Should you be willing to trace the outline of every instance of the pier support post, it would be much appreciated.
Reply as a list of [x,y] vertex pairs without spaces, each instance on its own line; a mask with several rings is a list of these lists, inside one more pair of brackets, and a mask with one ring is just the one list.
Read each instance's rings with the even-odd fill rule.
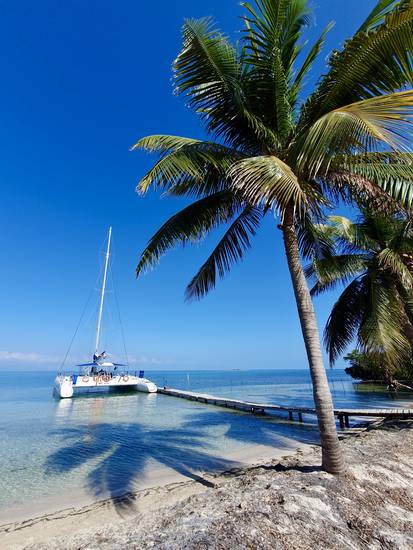
[[292,421],[293,421],[293,415],[292,411],[288,411],[289,416],[289,420]]
[[343,415],[339,415],[338,418],[339,419],[340,429],[343,430],[345,429],[344,419]]
[[346,414],[344,418],[345,422],[345,426],[346,428],[350,428],[349,416],[347,415]]
[[299,422],[303,422],[303,419],[302,414],[303,413],[299,412],[298,415]]

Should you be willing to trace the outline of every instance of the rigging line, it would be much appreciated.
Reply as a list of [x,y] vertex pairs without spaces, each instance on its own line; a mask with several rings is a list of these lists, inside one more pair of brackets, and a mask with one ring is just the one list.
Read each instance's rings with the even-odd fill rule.
[[86,302],[79,320],[71,340],[68,348],[65,355],[60,367],[61,371],[62,370],[66,362],[68,356],[71,350],[72,346],[85,314],[95,290],[95,287],[100,277],[101,269],[100,269],[94,285],[93,285]]
[[118,315],[120,327],[121,329],[121,335],[124,352],[127,366],[129,367],[129,361],[126,347],[126,343],[125,338],[123,326],[122,319],[121,319],[119,303],[115,286],[111,264],[110,263],[109,268],[110,276],[112,284],[113,293],[115,298],[116,307]]

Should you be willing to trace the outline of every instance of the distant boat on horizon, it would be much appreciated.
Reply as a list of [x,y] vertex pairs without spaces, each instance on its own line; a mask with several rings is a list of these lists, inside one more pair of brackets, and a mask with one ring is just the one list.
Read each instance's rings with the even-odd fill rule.
[[129,373],[127,369],[129,365],[121,363],[115,363],[107,360],[108,354],[104,351],[100,351],[100,342],[102,322],[102,318],[110,253],[112,231],[112,227],[109,227],[105,260],[99,303],[96,327],[95,344],[95,350],[91,362],[75,365],[79,368],[78,373],[58,373],[54,383],[54,392],[60,398],[72,398],[76,390],[91,392],[106,389],[114,389],[119,390],[125,388],[147,393],[155,393],[157,389],[156,385],[149,380],[143,377],[144,372],[140,370],[139,375]]

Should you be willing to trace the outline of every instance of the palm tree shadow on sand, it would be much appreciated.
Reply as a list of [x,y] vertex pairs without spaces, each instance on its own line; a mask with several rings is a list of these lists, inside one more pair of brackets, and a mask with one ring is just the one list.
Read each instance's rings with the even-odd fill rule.
[[295,426],[264,417],[257,417],[242,413],[216,410],[207,407],[176,428],[155,429],[134,423],[102,423],[86,424],[75,427],[64,427],[52,432],[63,440],[63,446],[48,456],[45,465],[46,475],[68,474],[87,462],[90,468],[87,478],[87,488],[98,498],[111,498],[115,507],[119,514],[135,506],[136,481],[145,479],[149,467],[157,464],[168,468],[190,479],[207,486],[215,485],[203,476],[201,472],[216,473],[240,467],[240,462],[214,454],[214,433],[223,433],[228,440],[236,441],[251,445],[258,444],[289,450],[295,446],[291,438],[302,443],[317,443],[318,439],[314,427],[302,425]]

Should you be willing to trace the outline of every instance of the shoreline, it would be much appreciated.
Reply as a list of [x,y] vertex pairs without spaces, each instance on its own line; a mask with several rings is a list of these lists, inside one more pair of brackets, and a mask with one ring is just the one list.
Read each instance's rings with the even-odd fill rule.
[[[26,546],[5,546],[12,550],[24,547],[31,550],[77,550],[81,548],[109,550],[119,550],[156,548],[160,550],[238,549],[251,548],[286,550],[307,550],[311,548],[338,548],[342,549],[367,548],[405,550],[413,546],[413,421],[391,421],[357,431],[342,439],[342,447],[348,470],[343,476],[333,476],[320,469],[320,448],[313,446],[303,451],[299,450],[272,461],[211,476],[209,487],[190,482],[182,486],[171,487],[169,494],[148,494],[148,507],[111,520],[97,509],[94,516],[102,522],[82,531],[74,524],[70,535],[61,535],[56,538],[43,537],[44,541],[26,539]],[[130,503],[124,503],[126,511]]]
[[276,448],[264,445],[251,445],[240,451],[227,452],[221,457],[234,462],[234,466],[228,470],[219,470],[211,472],[202,470],[192,470],[192,478],[165,467],[152,468],[144,480],[139,482],[139,488],[126,492],[120,488],[116,496],[106,496],[99,499],[83,490],[79,490],[57,496],[44,497],[35,503],[11,506],[4,510],[0,510],[0,548],[4,543],[8,549],[19,550],[30,544],[42,543],[52,537],[73,534],[73,529],[80,530],[98,527],[105,521],[110,522],[124,519],[136,513],[146,513],[163,506],[202,492],[207,488],[216,485],[214,480],[238,475],[248,469],[262,466],[273,460],[281,460],[313,449],[317,445],[302,443],[288,437],[289,448]]
[[[0,547],[3,543],[10,550],[20,550],[28,545],[45,544],[57,536],[69,536],[85,530],[98,529],[102,526],[124,521],[137,515],[143,516],[167,506],[171,506],[183,500],[214,488],[222,482],[242,476],[252,470],[298,460],[305,456],[319,453],[318,445],[301,443],[289,439],[290,447],[277,449],[268,446],[256,445],[243,450],[225,454],[225,458],[234,461],[234,467],[227,470],[211,472],[194,470],[192,479],[173,471],[168,471],[164,468],[154,469],[143,485],[138,490],[125,493],[120,490],[119,495],[100,499],[77,492],[64,496],[54,497],[41,501],[35,505],[19,506],[0,513]],[[346,440],[375,427],[378,421],[362,422],[340,436]]]

